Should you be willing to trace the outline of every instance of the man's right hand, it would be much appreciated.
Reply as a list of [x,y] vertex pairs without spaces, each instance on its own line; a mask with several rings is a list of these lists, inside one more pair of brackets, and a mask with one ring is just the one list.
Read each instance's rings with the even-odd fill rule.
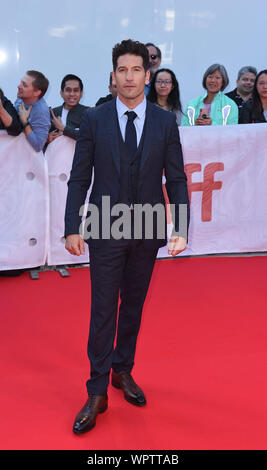
[[50,143],[55,139],[62,135],[63,134],[59,133],[56,129],[56,131],[52,131],[48,134],[47,143]]
[[86,254],[85,253],[85,247],[83,238],[78,234],[71,234],[66,237],[66,241],[65,246],[66,250],[69,251],[70,254],[78,256]]

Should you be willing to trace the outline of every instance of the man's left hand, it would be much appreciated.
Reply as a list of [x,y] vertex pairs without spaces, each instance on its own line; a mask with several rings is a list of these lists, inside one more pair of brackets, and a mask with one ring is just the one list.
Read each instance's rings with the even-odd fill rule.
[[187,243],[185,238],[181,237],[172,237],[170,240],[168,250],[168,254],[174,256],[185,250],[186,246]]

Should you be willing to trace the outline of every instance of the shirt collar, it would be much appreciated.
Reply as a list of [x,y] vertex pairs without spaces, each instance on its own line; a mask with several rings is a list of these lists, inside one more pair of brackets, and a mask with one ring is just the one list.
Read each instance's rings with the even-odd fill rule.
[[[208,92],[206,90],[205,92],[203,95],[202,94],[200,98],[202,101],[208,96]],[[218,96],[219,97],[223,94],[220,90],[218,93],[214,95],[214,97],[212,101],[216,100]]]
[[30,106],[35,107],[41,102],[43,101],[43,97],[38,100],[34,102],[26,104],[22,99],[20,99],[22,104],[22,102],[23,102],[26,109],[28,109]]
[[119,119],[124,115],[126,111],[134,111],[139,119],[142,119],[146,111],[146,107],[147,103],[146,98],[145,96],[143,100],[137,107],[133,109],[129,109],[119,98],[117,95],[116,100],[116,107]]

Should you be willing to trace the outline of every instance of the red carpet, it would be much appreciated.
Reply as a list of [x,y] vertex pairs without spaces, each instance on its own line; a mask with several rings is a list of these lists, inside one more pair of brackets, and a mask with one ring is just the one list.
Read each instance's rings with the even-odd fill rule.
[[119,390],[109,387],[109,409],[98,417],[96,427],[87,435],[77,436],[72,433],[73,419],[86,400],[85,384],[89,368],[86,352],[90,305],[89,270],[85,268],[70,269],[71,277],[63,278],[56,272],[41,272],[39,280],[32,281],[27,272],[16,278],[0,278],[1,302],[1,358],[2,362],[0,396],[1,429],[0,449],[139,449],[145,450],[168,449],[266,449],[267,397],[267,317],[266,284],[267,257],[237,258],[207,258],[163,260],[157,262],[145,308],[138,345],[134,376],[147,395],[148,405],[140,409],[127,403]]

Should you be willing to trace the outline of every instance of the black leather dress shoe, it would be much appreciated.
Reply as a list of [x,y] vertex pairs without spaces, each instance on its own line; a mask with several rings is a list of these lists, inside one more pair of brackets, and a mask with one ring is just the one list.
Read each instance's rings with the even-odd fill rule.
[[137,406],[142,406],[146,405],[146,399],[144,394],[140,387],[135,383],[130,373],[131,372],[123,371],[116,374],[113,370],[112,375],[112,379],[111,383],[115,388],[122,389],[124,393],[124,397],[128,402]]
[[102,413],[107,410],[108,404],[108,399],[107,395],[95,395],[91,394],[93,395],[89,395],[88,399],[85,404],[76,417],[73,427],[73,432],[77,434],[81,434],[86,432],[90,430],[95,426],[98,413]]

